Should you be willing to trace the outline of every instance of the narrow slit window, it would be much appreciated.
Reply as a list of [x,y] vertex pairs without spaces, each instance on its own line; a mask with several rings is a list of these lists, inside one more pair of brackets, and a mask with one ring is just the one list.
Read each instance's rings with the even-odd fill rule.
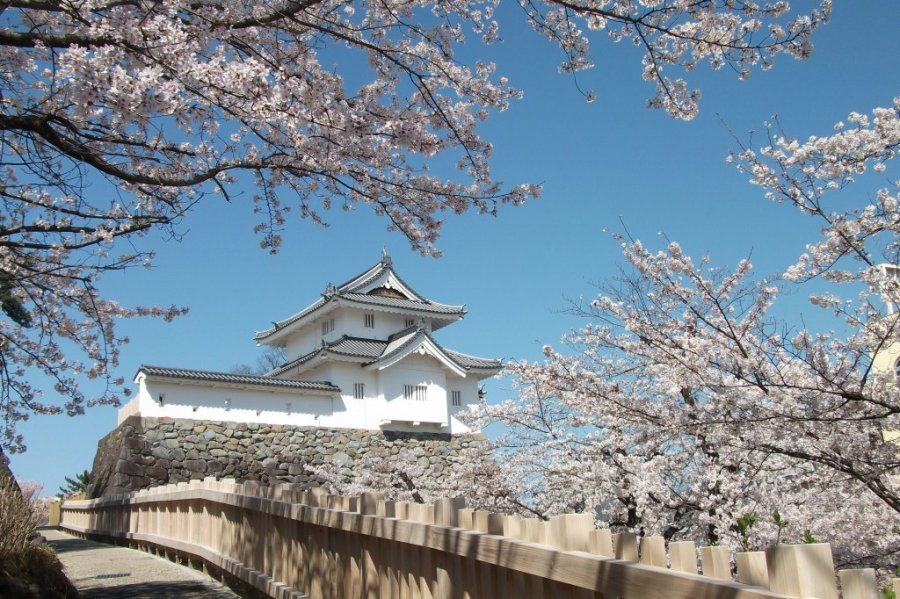
[[367,328],[374,328],[375,324],[374,323],[375,318],[374,314],[365,314],[364,317],[364,326]]
[[427,393],[427,385],[404,385],[404,399],[408,401],[425,401]]
[[322,337],[334,331],[335,325],[335,319],[331,318],[323,321],[321,326],[322,332]]
[[462,405],[461,396],[461,392],[457,390],[453,390],[451,393],[451,402],[452,406],[456,407],[460,407]]
[[415,320],[413,319],[406,319],[405,322],[405,328],[407,328],[411,327],[415,324]]
[[365,387],[364,383],[354,383],[354,399],[364,399],[365,393]]

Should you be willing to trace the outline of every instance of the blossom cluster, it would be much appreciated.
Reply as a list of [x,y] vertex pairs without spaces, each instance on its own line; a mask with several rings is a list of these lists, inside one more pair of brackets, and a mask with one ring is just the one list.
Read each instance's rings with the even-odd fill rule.
[[[0,120],[3,178],[0,194],[0,292],[5,318],[0,320],[1,444],[11,450],[24,449],[15,424],[32,412],[80,413],[87,401],[77,387],[81,376],[106,380],[108,390],[95,401],[116,403],[124,391],[114,371],[122,339],[114,331],[117,318],[144,315],[173,317],[181,308],[125,308],[100,296],[97,281],[104,271],[151,264],[152,253],[138,250],[134,238],[163,227],[175,234],[191,208],[212,194],[236,199],[249,186],[261,247],[276,253],[288,213],[322,224],[328,209],[370,208],[424,254],[439,254],[436,243],[445,214],[495,214],[503,204],[517,205],[539,194],[538,185],[503,186],[488,168],[493,146],[479,134],[479,123],[522,95],[490,62],[459,60],[458,49],[471,36],[484,45],[499,41],[498,0],[388,1],[381,2],[204,0],[37,2],[5,1],[0,36]],[[662,72],[672,66],[691,70],[702,60],[740,68],[767,67],[774,54],[807,55],[812,32],[830,15],[828,0],[808,14],[794,14],[786,1],[767,4],[673,0],[522,1],[521,10],[534,29],[559,45],[568,58],[562,70],[575,71],[589,66],[588,39],[581,29],[604,30],[613,40],[632,39],[646,49],[645,75],[658,83],[655,104],[684,119],[695,114],[697,93]],[[64,405],[46,402],[24,374],[34,368],[51,378]],[[435,176],[428,165],[448,157],[457,164],[459,175]]]
[[[502,453],[505,475],[490,481],[484,492],[516,497],[536,512],[592,511],[609,524],[667,536],[730,544],[734,548],[762,548],[779,540],[795,542],[811,538],[832,543],[838,563],[894,567],[900,546],[900,396],[893,364],[900,352],[898,269],[897,187],[883,188],[848,207],[844,203],[850,188],[837,193],[870,167],[885,173],[900,141],[897,100],[892,107],[873,110],[873,118],[851,114],[852,130],[839,125],[835,133],[803,142],[772,134],[770,147],[740,152],[739,164],[770,196],[822,221],[822,239],[812,242],[780,281],[754,279],[749,259],[728,270],[712,267],[707,257],[695,262],[676,241],[656,252],[637,241],[623,241],[621,250],[630,268],[616,284],[604,287],[594,300],[576,308],[590,323],[566,336],[564,349],[545,346],[543,362],[514,362],[507,367],[519,397],[496,405],[481,405],[471,422],[482,427],[497,421],[506,427],[494,446]],[[838,317],[836,331],[814,331],[778,319],[772,309],[782,288],[818,278],[829,290],[810,299]]]

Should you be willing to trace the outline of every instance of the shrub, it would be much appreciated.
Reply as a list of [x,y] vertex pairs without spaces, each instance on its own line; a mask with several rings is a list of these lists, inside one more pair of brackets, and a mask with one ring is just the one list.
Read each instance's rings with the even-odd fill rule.
[[31,505],[35,495],[41,487],[33,488],[26,485],[27,497],[22,492],[19,486],[14,479],[0,479],[0,568],[4,568],[14,556],[21,554],[27,546],[37,527],[38,523]]
[[43,486],[33,482],[18,483],[9,476],[0,476],[0,597],[20,597],[26,599],[34,598],[77,597],[77,592],[65,576],[62,565],[53,550],[44,544],[32,542],[37,526],[46,521],[48,505],[46,499],[38,497]]

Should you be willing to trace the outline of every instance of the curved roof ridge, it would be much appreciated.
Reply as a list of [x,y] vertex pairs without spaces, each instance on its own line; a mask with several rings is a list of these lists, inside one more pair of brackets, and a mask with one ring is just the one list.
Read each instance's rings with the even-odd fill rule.
[[418,326],[414,324],[407,327],[403,329],[388,336],[388,342],[398,339],[409,334],[410,331],[414,330],[418,330]]
[[[465,353],[454,350],[448,348],[444,348],[446,352],[452,355],[457,362],[462,364],[467,368],[502,369],[502,359],[486,358]],[[468,364],[463,362],[468,360]],[[464,361],[460,361],[461,357]]]
[[340,285],[335,287],[338,292],[348,291],[362,287],[373,280],[378,278],[386,270],[392,270],[391,265],[386,266],[383,259],[371,267]]
[[[273,321],[271,328],[255,332],[254,337],[255,341],[262,341],[301,320],[307,316],[326,306],[335,298],[366,305],[427,312],[433,314],[450,316],[452,321],[465,315],[465,305],[446,304],[430,300],[416,291],[394,271],[391,259],[386,255],[381,261],[338,287],[329,284],[321,297],[311,304],[294,314],[279,321]],[[368,295],[359,291],[371,282],[387,272],[391,274],[415,299],[403,298],[392,298]]]
[[[411,347],[415,347],[422,340],[427,340],[450,362],[462,371],[466,371],[467,367],[456,359],[427,332],[427,331],[418,327],[405,335],[407,339],[403,340],[403,336],[396,337],[393,341],[404,341],[392,349],[389,343],[385,348],[384,353],[364,366],[370,366],[382,362],[394,359],[398,356],[404,357],[409,353]],[[410,327],[404,331],[409,331],[414,328]]]
[[[266,373],[266,376],[278,376],[301,364],[308,362],[324,352],[329,352],[345,356],[356,357],[365,359],[375,357],[381,354],[387,342],[375,339],[353,336],[345,334],[335,340],[326,342],[313,350],[281,365]],[[364,345],[371,345],[378,349],[377,353],[372,352],[352,351],[355,349],[359,350]],[[341,349],[340,345],[348,345],[349,347]]]
[[142,372],[148,376],[207,382],[215,382],[237,384],[244,384],[264,386],[277,386],[289,388],[330,391],[340,391],[340,388],[327,381],[303,381],[277,378],[269,375],[251,375],[208,370],[158,366],[141,364],[136,372],[135,377]]
[[279,321],[272,321],[273,327],[261,331],[257,331],[254,335],[254,339],[259,340],[277,332],[281,329],[292,324],[306,315],[315,311],[322,307],[327,303],[324,296],[318,299],[310,305],[291,316]]
[[465,305],[447,304],[427,299],[423,301],[412,300],[405,298],[401,298],[378,295],[374,295],[352,291],[346,291],[338,294],[338,296],[353,301],[385,305],[391,305],[392,302],[414,304],[413,306],[408,306],[412,309],[439,312],[465,312]]

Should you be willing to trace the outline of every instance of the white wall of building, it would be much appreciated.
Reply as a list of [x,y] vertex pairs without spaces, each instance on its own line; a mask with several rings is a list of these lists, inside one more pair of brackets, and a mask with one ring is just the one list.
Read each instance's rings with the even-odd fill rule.
[[[412,354],[389,368],[380,371],[380,391],[383,398],[381,413],[382,420],[413,422],[447,425],[449,421],[448,400],[446,389],[446,371],[435,358]],[[427,388],[425,401],[404,399],[404,389],[406,385],[418,386],[423,385]]]
[[[278,389],[172,382],[138,376],[139,394],[120,410],[119,422],[129,415],[139,413],[143,416],[268,423],[355,429],[462,433],[471,431],[455,415],[478,402],[478,381],[473,377],[461,378],[451,373],[433,357],[413,354],[382,371],[363,369],[359,363],[330,361],[304,373],[304,379],[330,382],[341,389],[341,393],[312,395]],[[424,385],[427,389],[425,401],[404,399],[404,385]],[[463,406],[450,406],[453,389],[460,391]],[[354,398],[355,383],[363,383],[365,390],[365,399]]]
[[[373,309],[368,311],[355,308],[338,308],[311,321],[296,332],[292,333],[283,340],[287,359],[291,360],[311,352],[320,347],[323,339],[327,342],[335,341],[344,335],[386,341],[390,336],[407,328],[407,319],[418,325],[418,317]],[[322,323],[334,319],[334,330],[322,336]],[[371,314],[374,318],[374,328],[365,327],[365,314]],[[430,321],[426,321],[426,330],[431,330]]]
[[212,420],[290,424],[300,426],[321,426],[332,419],[334,399],[326,395],[308,395],[277,389],[244,388],[225,386],[210,386],[193,383],[181,384],[167,381],[153,380],[148,381],[141,375],[139,379],[138,410],[141,415],[147,417],[164,417]]

